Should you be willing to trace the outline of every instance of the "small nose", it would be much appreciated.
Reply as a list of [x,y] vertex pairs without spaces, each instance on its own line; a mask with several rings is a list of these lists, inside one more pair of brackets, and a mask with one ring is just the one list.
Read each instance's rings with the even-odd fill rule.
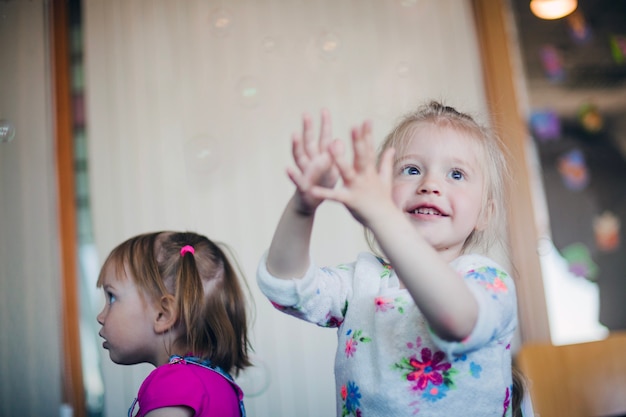
[[97,321],[101,326],[105,324],[104,323],[105,309],[104,309],[96,316]]
[[434,182],[432,178],[426,177],[419,186],[418,189],[418,194],[433,194],[440,195],[440,188],[436,181],[435,180]]

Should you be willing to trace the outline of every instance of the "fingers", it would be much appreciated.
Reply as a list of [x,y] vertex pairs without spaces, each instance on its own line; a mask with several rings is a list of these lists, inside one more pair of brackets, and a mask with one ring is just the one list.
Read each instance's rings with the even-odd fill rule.
[[293,183],[296,187],[297,189],[301,190],[306,189],[306,185],[305,183],[304,176],[299,172],[293,169],[289,168],[287,168],[287,174],[289,178]]
[[381,156],[379,168],[379,174],[382,179],[386,181],[391,182],[393,177],[393,162],[395,154],[395,148],[387,148]]
[[319,151],[326,151],[331,143],[332,141],[332,123],[330,114],[327,109],[322,109],[321,114],[321,122],[319,142]]
[[303,145],[302,138],[298,134],[294,133],[292,136],[292,152],[293,158],[297,166],[301,169],[303,169],[305,164],[308,159]]
[[352,141],[354,153],[354,168],[359,172],[361,172],[372,167],[375,162],[375,153],[371,137],[372,130],[370,121],[365,121],[361,126],[352,129]]
[[345,204],[348,200],[348,195],[345,189],[329,188],[319,186],[315,186],[311,188],[310,193],[314,198],[321,200],[328,200],[337,202]]
[[332,158],[334,164],[337,168],[342,179],[345,184],[348,184],[352,181],[356,174],[354,169],[346,157],[344,148],[343,144],[340,140],[336,139],[332,143],[329,148],[329,151]]
[[309,114],[305,113],[303,116],[303,121],[302,132],[303,144],[304,150],[309,157],[317,154],[317,148],[318,146],[315,142],[313,132],[312,122],[311,118]]

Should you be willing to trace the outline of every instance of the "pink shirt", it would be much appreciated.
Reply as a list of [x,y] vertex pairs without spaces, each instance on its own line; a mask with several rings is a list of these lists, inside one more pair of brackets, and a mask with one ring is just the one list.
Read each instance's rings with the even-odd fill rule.
[[[179,360],[158,367],[148,375],[140,387],[136,401],[139,408],[136,416],[141,417],[154,409],[177,406],[185,406],[194,410],[194,416],[207,417],[211,416],[230,417],[240,417],[239,394],[228,380],[218,372],[190,362]],[[134,403],[129,416],[135,407]]]

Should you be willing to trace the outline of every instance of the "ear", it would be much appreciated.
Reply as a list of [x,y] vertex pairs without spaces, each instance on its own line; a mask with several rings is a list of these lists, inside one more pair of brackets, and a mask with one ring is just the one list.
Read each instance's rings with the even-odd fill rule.
[[164,295],[160,300],[156,307],[157,314],[154,321],[154,331],[159,334],[169,331],[175,324],[178,318],[178,314],[174,297],[170,295]]
[[493,217],[495,213],[495,205],[494,201],[490,199],[487,203],[485,209],[481,211],[475,227],[475,231],[482,231],[486,229]]

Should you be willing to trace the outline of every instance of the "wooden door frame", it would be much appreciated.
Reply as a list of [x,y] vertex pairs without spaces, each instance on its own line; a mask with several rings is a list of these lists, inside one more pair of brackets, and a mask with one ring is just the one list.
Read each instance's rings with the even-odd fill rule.
[[521,106],[518,78],[522,76],[513,59],[519,52],[513,46],[515,40],[510,38],[515,31],[511,28],[511,11],[507,0],[472,0],[481,57],[487,101],[493,127],[510,151],[512,176],[515,182],[509,194],[509,241],[515,274],[518,299],[519,323],[522,343],[535,342],[551,342],[546,301],[541,267],[537,251],[538,237],[533,201],[536,197],[532,193],[533,189],[529,167],[528,142],[530,136]]
[[70,62],[68,4],[67,0],[52,0],[49,26],[51,30],[51,57],[54,115],[54,130],[56,149],[58,196],[58,219],[60,239],[61,292],[62,358],[62,402],[71,406],[75,417],[84,417],[86,413],[85,390],[82,372],[81,350],[79,329],[80,311],[78,296],[78,258],[76,200],[72,119],[72,97],[70,77],[71,71]]

